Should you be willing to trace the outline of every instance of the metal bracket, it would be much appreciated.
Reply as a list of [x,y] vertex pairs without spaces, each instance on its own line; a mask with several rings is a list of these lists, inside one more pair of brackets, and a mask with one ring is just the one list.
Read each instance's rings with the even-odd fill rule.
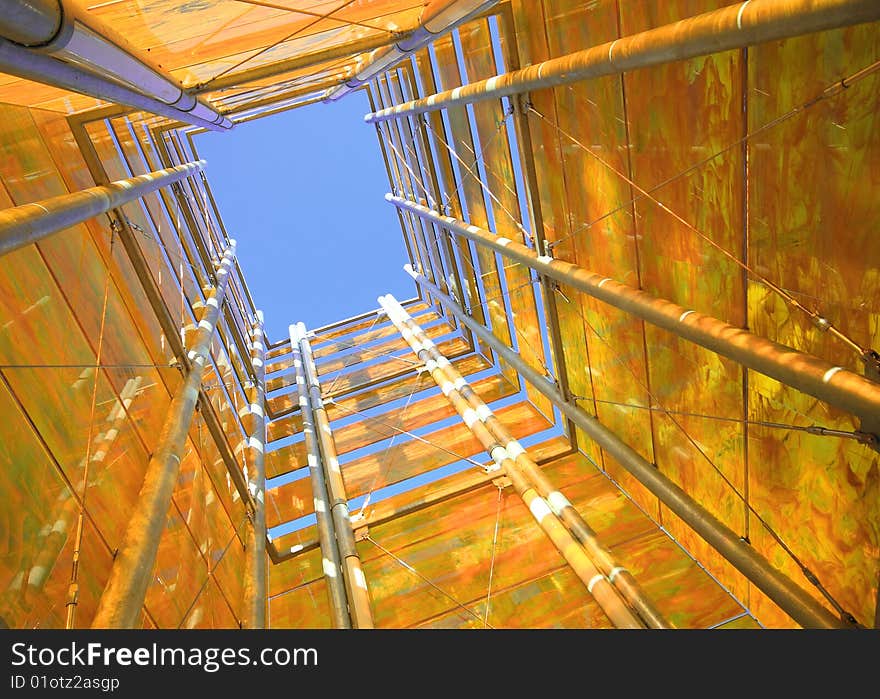
[[861,358],[865,366],[864,371],[865,377],[874,382],[880,383],[880,353],[872,349],[866,349],[862,355]]
[[500,489],[504,489],[512,486],[512,482],[508,476],[501,476],[492,480],[492,484]]
[[125,222],[134,230],[143,234],[147,233],[141,226],[136,223],[132,221],[127,217],[125,217]]
[[571,299],[563,292],[559,283],[555,281],[552,281],[551,288],[563,298],[567,303],[571,303]]
[[[859,440],[871,447],[876,452],[880,453],[880,416],[874,415],[867,418],[859,415],[860,431],[867,434],[870,439]],[[864,364],[864,374],[867,379],[876,383],[880,383],[880,354],[872,349],[868,349],[863,352],[861,358]]]

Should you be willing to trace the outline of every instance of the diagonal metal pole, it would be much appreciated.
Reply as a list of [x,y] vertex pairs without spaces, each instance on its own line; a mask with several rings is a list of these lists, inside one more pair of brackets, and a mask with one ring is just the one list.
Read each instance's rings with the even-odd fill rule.
[[407,265],[405,269],[417,283],[439,300],[448,311],[454,314],[481,339],[491,346],[528,381],[546,396],[570,419],[601,447],[610,454],[654,495],[799,624],[807,628],[847,628],[846,624],[779,570],[728,527],[595,418],[576,405],[565,400],[554,385],[525,362],[520,355],[502,343],[486,328],[472,319],[453,301],[422,275],[415,272]]
[[336,540],[343,565],[343,575],[348,596],[349,610],[353,627],[357,629],[370,629],[374,627],[369,591],[356,544],[348,506],[348,502],[330,422],[323,404],[318,376],[309,340],[303,323],[298,323],[293,329],[291,337],[299,342],[305,377],[308,388],[312,412],[323,464]]
[[235,240],[230,240],[217,272],[217,283],[208,296],[192,347],[188,355],[192,367],[175,394],[146,472],[139,496],[114,559],[109,578],[99,601],[91,628],[135,628],[144,603],[179,472],[182,457],[198,399],[202,380],[206,367],[210,362],[210,349],[227,291],[230,272],[235,260]]
[[514,488],[539,525],[614,625],[619,628],[645,628],[645,624],[629,609],[607,576],[600,571],[592,559],[555,514],[546,499],[539,494],[516,459],[515,447],[508,442],[500,442],[485,423],[489,409],[484,403],[480,409],[474,409],[462,394],[465,380],[439,352],[423,331],[390,294],[378,298],[380,304],[403,337],[431,375],[446,397],[498,467],[509,477]]
[[487,247],[512,261],[523,264],[552,279],[568,285],[597,299],[763,374],[857,416],[866,424],[873,424],[880,413],[880,384],[810,354],[785,346],[713,317],[691,310],[620,283],[569,262],[538,254],[524,245],[398,197],[387,195],[386,199],[398,207],[439,225],[451,233]]
[[265,347],[262,312],[258,310],[251,331],[250,354],[255,378],[248,392],[249,402],[249,447],[251,454],[251,471],[248,475],[248,486],[253,502],[253,511],[251,515],[251,524],[246,531],[246,544],[247,554],[243,596],[244,600],[243,623],[245,628],[263,629],[266,622],[267,584],[267,561],[265,499],[266,478],[265,463],[266,428],[265,405]]
[[611,553],[598,539],[597,535],[563,493],[558,490],[544,472],[469,384],[437,349],[436,344],[423,334],[413,319],[401,307],[398,312],[401,319],[426,351],[429,358],[427,366],[432,369],[434,364],[439,365],[453,381],[454,388],[465,398],[476,417],[482,421],[492,435],[505,449],[524,475],[547,502],[553,512],[581,543],[591,560],[617,589],[620,594],[650,628],[671,628],[668,623],[628,570],[618,564]]
[[342,566],[335,529],[328,502],[327,486],[321,454],[314,422],[314,415],[304,367],[299,328],[292,324],[289,328],[292,353],[292,360],[295,371],[297,390],[310,475],[320,550],[322,554],[322,567],[325,578],[333,627],[339,629],[351,629],[351,620],[348,609],[348,597],[342,574]]
[[206,166],[206,161],[200,160],[135,177],[10,208],[0,211],[0,256],[106,212],[201,171]]
[[373,123],[484,100],[495,99],[623,72],[748,46],[872,21],[880,19],[880,4],[875,0],[746,0],[728,6],[542,62],[517,70],[374,112],[365,116],[365,122]]

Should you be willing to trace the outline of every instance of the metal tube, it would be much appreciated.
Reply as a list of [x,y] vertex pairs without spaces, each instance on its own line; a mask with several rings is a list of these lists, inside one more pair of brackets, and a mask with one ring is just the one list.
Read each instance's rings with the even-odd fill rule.
[[225,299],[229,275],[235,257],[235,241],[231,240],[217,272],[217,282],[206,303],[192,347],[188,354],[192,367],[176,392],[146,472],[139,496],[114,559],[109,578],[100,599],[91,628],[134,628],[138,621],[153,572],[160,541],[165,525],[185,446],[199,394],[203,374],[210,361],[210,350],[221,308]]
[[[229,129],[232,124],[211,107],[185,91],[179,83],[145,55],[140,55],[136,48],[110,26],[72,2],[57,0],[4,0],[3,13],[0,17],[0,52],[13,59],[11,74],[51,84],[105,99],[89,91],[101,83],[105,86],[124,84],[136,94],[170,108],[166,116],[214,128]],[[61,84],[62,75],[72,75],[53,64],[69,67],[79,77],[71,83]],[[131,106],[139,106],[124,100],[113,100]]]
[[565,400],[553,384],[527,364],[518,354],[495,338],[489,330],[469,317],[460,307],[423,276],[414,271],[407,265],[405,269],[415,281],[427,290],[511,365],[526,379],[554,403],[566,417],[570,419],[601,447],[611,455],[652,493],[799,624],[808,628],[845,628],[845,624],[784,574],[776,569],[762,556],[649,462],[627,445],[614,433],[578,406]]
[[[469,404],[473,412],[483,423],[497,442],[502,445],[526,478],[546,501],[553,512],[580,542],[591,560],[617,589],[626,601],[650,628],[667,629],[671,627],[629,571],[617,563],[612,554],[598,539],[597,535],[563,493],[558,490],[546,475],[469,384],[437,349],[435,343],[422,333],[417,337],[430,358],[449,375],[458,391]],[[414,333],[419,328],[409,316],[403,320]]]
[[644,624],[633,613],[620,597],[608,578],[597,567],[581,546],[552,511],[550,504],[537,492],[514,457],[507,443],[499,441],[485,424],[484,415],[488,408],[482,403],[482,409],[474,409],[464,397],[462,389],[466,381],[439,352],[422,330],[390,294],[379,298],[379,302],[393,323],[466,424],[498,467],[509,477],[514,488],[539,525],[615,626],[621,628],[645,628]]
[[22,45],[30,47],[44,45],[60,32],[63,24],[59,0],[3,0],[3,11],[0,15],[0,35]]
[[267,584],[265,492],[266,484],[265,461],[266,428],[265,405],[265,349],[262,311],[256,311],[256,320],[252,327],[252,340],[250,344],[251,363],[254,369],[255,378],[249,392],[249,405],[250,427],[249,446],[252,456],[252,471],[249,475],[248,486],[253,502],[253,508],[251,525],[247,530],[247,555],[243,597],[244,601],[243,621],[246,628],[263,629],[266,622]]
[[392,35],[379,34],[346,42],[317,51],[295,56],[279,61],[235,72],[232,72],[196,85],[189,89],[190,94],[202,94],[210,92],[217,92],[267,78],[273,78],[277,76],[312,67],[338,59],[343,59],[361,53],[385,47],[397,41]]
[[46,56],[0,38],[0,71],[22,78],[90,96],[100,100],[122,104],[132,108],[159,115],[216,131],[231,129],[232,122],[224,116],[218,114],[217,121],[209,121],[194,113],[182,111],[156,98],[143,94],[105,77],[85,70],[81,67]]
[[391,68],[402,60],[430,43],[440,36],[496,5],[499,0],[435,0],[426,4],[420,16],[417,27],[392,45],[377,49],[358,69],[354,76],[342,84],[325,92],[324,102],[334,101],[369,82],[381,73]]
[[[189,363],[180,333],[179,323],[173,319],[140,245],[142,238],[135,233],[124,216],[114,216],[119,225],[119,237],[151,308],[161,327],[172,353],[182,365],[188,368]],[[250,499],[245,479],[228,443],[216,412],[205,394],[200,393],[201,413],[230,476],[243,502],[247,503]],[[70,116],[69,121],[75,141],[88,167],[89,171],[96,182],[106,182],[108,178],[93,143],[87,134],[82,121]]]
[[364,119],[369,123],[443,108],[561,85],[752,45],[876,20],[880,18],[880,4],[874,0],[747,0],[713,11],[632,35],[501,75],[368,114]]
[[333,626],[338,629],[351,629],[351,620],[349,613],[348,597],[343,578],[341,559],[337,545],[337,538],[328,500],[327,487],[319,444],[317,440],[312,408],[304,367],[302,351],[299,341],[299,331],[296,325],[290,325],[289,330],[300,410],[301,414],[316,516],[319,543],[322,555],[322,565],[326,582]]
[[345,580],[352,623],[355,629],[370,629],[374,628],[369,592],[353,532],[344,482],[342,477],[337,453],[328,417],[322,401],[319,381],[309,340],[303,322],[295,326],[296,338],[299,342],[306,381],[325,473],[337,544],[345,567]]
[[201,160],[136,177],[82,190],[78,192],[53,197],[37,202],[10,208],[0,211],[0,256],[118,207],[158,189],[187,177],[204,168],[206,161]]
[[686,309],[670,301],[658,298],[568,262],[538,255],[524,245],[495,235],[488,231],[443,215],[418,204],[387,194],[385,198],[396,206],[440,225],[447,230],[490,248],[509,259],[527,266],[550,278],[569,285],[591,296],[783,383],[866,420],[880,413],[880,384],[814,356],[774,342],[710,316]]
[[[546,254],[545,224],[535,161],[534,145],[524,95],[512,101],[514,122],[517,130],[517,142],[524,185],[525,202],[536,250],[542,255]],[[568,400],[571,394],[567,365],[561,334],[557,298],[550,280],[539,274],[552,360],[561,394]],[[516,32],[514,19],[509,4],[498,14],[503,33],[514,37]],[[517,42],[507,42],[505,61],[514,71],[521,68]],[[568,420],[565,428],[573,447],[577,450],[577,433],[572,422]]]

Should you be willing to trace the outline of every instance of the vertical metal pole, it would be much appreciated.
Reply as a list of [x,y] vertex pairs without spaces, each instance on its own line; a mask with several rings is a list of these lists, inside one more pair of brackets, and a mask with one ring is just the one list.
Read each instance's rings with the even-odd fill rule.
[[296,327],[315,425],[322,457],[337,542],[344,566],[344,575],[353,627],[357,629],[370,629],[374,627],[369,592],[357,549],[349,513],[346,492],[339,464],[338,457],[328,417],[323,405],[316,367],[304,324],[298,323]]
[[248,486],[253,502],[252,522],[246,534],[247,559],[244,586],[244,601],[243,624],[245,628],[263,629],[266,623],[267,581],[265,494],[265,454],[266,432],[265,405],[265,349],[262,311],[256,311],[256,319],[251,330],[250,356],[256,379],[248,392],[249,402],[249,447],[252,457],[251,464],[252,470],[248,475]]
[[491,412],[484,403],[480,409],[474,409],[464,397],[462,389],[467,382],[437,350],[435,346],[422,330],[390,294],[379,298],[379,302],[395,326],[430,373],[444,394],[495,462],[505,473],[541,528],[553,543],[615,626],[619,628],[645,628],[645,624],[628,608],[606,575],[600,572],[583,548],[553,512],[547,500],[537,493],[513,455],[511,444],[500,443],[485,424],[486,414]]
[[332,621],[334,628],[343,629],[351,628],[351,621],[348,610],[348,598],[342,575],[342,567],[330,510],[320,448],[317,440],[310,397],[305,374],[298,326],[290,325],[289,329],[294,367],[310,474],[320,547],[322,554],[322,566],[326,582]]
[[145,476],[138,499],[115,557],[108,581],[99,602],[91,628],[134,628],[143,606],[179,471],[184,448],[194,413],[205,368],[210,361],[210,348],[227,290],[229,274],[235,259],[235,241],[230,239],[230,245],[224,253],[217,275],[217,286],[210,292],[192,347],[188,354],[191,364],[189,372],[175,394]]
[[443,306],[471,328],[475,335],[488,344],[526,379],[546,396],[570,419],[601,447],[610,454],[643,485],[745,576],[797,622],[807,628],[846,628],[845,624],[814,598],[776,568],[750,545],[623,441],[614,433],[578,406],[565,400],[553,384],[527,364],[518,354],[495,338],[489,330],[469,317],[459,306],[422,275],[418,274],[408,264],[404,268],[423,288],[440,300]]

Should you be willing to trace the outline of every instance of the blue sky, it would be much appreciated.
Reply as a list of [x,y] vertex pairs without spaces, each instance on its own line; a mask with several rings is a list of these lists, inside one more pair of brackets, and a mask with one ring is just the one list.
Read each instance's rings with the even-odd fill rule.
[[401,300],[415,296],[415,285],[401,268],[408,261],[398,219],[392,206],[383,200],[389,186],[375,130],[363,122],[363,115],[370,111],[366,95],[360,90],[332,104],[319,103],[237,125],[231,132],[198,134],[195,141],[200,157],[208,161],[206,173],[229,235],[238,240],[238,256],[257,307],[264,311],[269,340],[275,341],[287,335],[288,325],[301,320],[310,329],[376,308],[378,296],[389,292]]

